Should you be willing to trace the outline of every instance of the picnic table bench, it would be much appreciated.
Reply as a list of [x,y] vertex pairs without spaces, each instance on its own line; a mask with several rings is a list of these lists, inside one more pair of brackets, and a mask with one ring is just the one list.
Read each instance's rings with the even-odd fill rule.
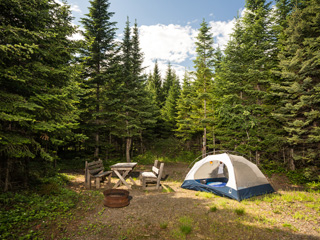
[[154,165],[151,172],[142,172],[140,176],[140,178],[142,182],[142,188],[145,190],[149,189],[150,190],[157,189],[161,189],[162,187],[160,182],[162,175],[164,167],[164,163],[161,163],[159,168],[158,165],[159,161],[157,160],[155,160]]
[[104,171],[104,168],[103,163],[99,158],[99,160],[91,162],[88,163],[86,160],[85,165],[85,185],[87,189],[91,189],[91,181],[94,180],[96,185],[96,188],[99,189],[101,181],[105,180],[108,175],[108,183],[111,183],[111,179],[112,171]]

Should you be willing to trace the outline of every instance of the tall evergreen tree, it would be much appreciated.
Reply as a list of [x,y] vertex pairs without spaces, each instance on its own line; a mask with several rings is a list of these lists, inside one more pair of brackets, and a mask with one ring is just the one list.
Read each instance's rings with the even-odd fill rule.
[[212,90],[213,82],[214,53],[215,53],[213,46],[213,35],[210,31],[211,29],[208,24],[204,19],[201,25],[197,38],[196,45],[196,50],[197,56],[194,61],[195,65],[195,74],[194,91],[196,92],[196,96],[194,100],[193,113],[193,118],[197,126],[203,130],[202,152],[203,158],[206,154],[207,144],[207,131],[208,125],[213,125],[212,118],[212,112],[209,107],[211,99],[211,95],[210,94]]
[[169,62],[166,74],[166,77],[164,79],[162,88],[162,92],[164,96],[164,102],[168,96],[169,92],[170,89],[173,84],[174,80],[174,72],[173,72],[171,64]]
[[152,78],[150,78],[151,82],[150,83],[150,88],[151,92],[155,94],[155,98],[158,105],[158,106],[162,107],[163,103],[163,99],[162,82],[160,71],[158,66],[158,62],[156,60],[154,67],[152,75]]
[[[179,79],[177,75],[176,75],[174,71],[172,71],[170,65],[169,66],[170,70],[168,69],[171,73],[167,75],[167,80],[164,82],[169,85],[169,90],[167,94],[165,102],[163,107],[161,110],[162,119],[163,119],[169,132],[173,131],[176,125],[177,111],[177,101],[179,97],[181,88],[180,87]],[[168,84],[171,80],[171,85]]]
[[254,155],[257,163],[259,165],[261,153],[266,154],[272,152],[278,151],[278,126],[270,117],[274,107],[269,96],[270,82],[274,80],[271,70],[275,68],[277,61],[275,55],[275,38],[273,32],[269,30],[271,25],[270,12],[270,4],[263,0],[246,0],[246,11],[243,17],[237,21],[231,41],[229,42],[225,51],[225,57],[222,62],[221,67],[215,79],[215,101],[217,101],[217,129],[220,140],[224,144],[229,148],[233,148],[250,156]]
[[[94,157],[99,157],[100,139],[101,130],[103,127],[103,120],[101,117],[102,107],[102,92],[104,89],[107,82],[111,80],[110,70],[113,64],[113,60],[115,53],[115,36],[116,32],[115,23],[110,20],[114,13],[109,11],[110,4],[108,0],[92,0],[90,3],[89,12],[81,21],[85,29],[84,34],[85,39],[82,54],[82,59],[84,66],[84,79],[83,83],[88,93],[83,99],[86,105],[86,114],[83,115],[84,123],[88,131],[88,136],[95,138]],[[94,132],[94,136],[90,135]]]
[[59,146],[63,146],[66,140],[73,138],[71,129],[75,127],[77,115],[75,106],[77,99],[75,95],[76,87],[70,76],[72,72],[70,64],[75,48],[73,42],[68,39],[76,30],[71,24],[70,9],[65,5],[60,5],[51,0],[22,1],[11,1],[0,2],[0,90],[0,143],[1,169],[5,169],[5,174],[1,174],[0,184],[4,182],[4,191],[8,190],[10,185],[10,178],[20,178],[24,176],[23,183],[27,183],[31,163],[38,162],[38,167],[31,170],[38,169],[40,164],[45,174],[49,165],[54,159]]
[[281,100],[281,106],[274,115],[278,120],[282,122],[283,127],[287,134],[285,140],[290,149],[289,161],[288,163],[291,170],[295,170],[296,166],[303,167],[303,166],[319,164],[320,151],[319,144],[320,129],[319,125],[320,119],[320,96],[319,92],[320,86],[320,82],[319,78],[320,72],[320,66],[319,62],[320,56],[320,3],[316,0],[308,0],[299,5],[290,16],[288,22],[288,27],[285,31],[283,37],[280,42],[282,46],[279,56],[282,81],[278,84],[273,84],[273,89],[275,93]]
[[114,119],[114,128],[111,132],[118,137],[125,139],[126,153],[126,159],[129,163],[131,160],[131,150],[134,139],[140,139],[142,142],[142,133],[146,126],[152,124],[152,115],[150,103],[147,98],[147,94],[144,87],[145,82],[145,78],[142,74],[143,67],[142,69],[143,56],[139,44],[139,40],[137,23],[135,23],[132,34],[129,20],[128,18],[124,32],[124,36],[121,47],[121,78],[118,79],[117,87],[114,98],[118,99],[115,106],[116,111],[116,115]]
[[177,112],[176,123],[177,121],[176,128],[176,136],[183,139],[188,144],[192,138],[192,137],[195,132],[193,127],[193,122],[191,118],[191,113],[193,101],[192,100],[194,93],[191,86],[189,73],[186,70],[184,75],[181,93],[177,101]]

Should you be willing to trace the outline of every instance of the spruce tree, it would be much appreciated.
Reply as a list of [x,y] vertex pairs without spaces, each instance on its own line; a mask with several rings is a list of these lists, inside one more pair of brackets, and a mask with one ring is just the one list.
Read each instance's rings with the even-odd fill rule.
[[169,91],[172,85],[173,85],[174,79],[174,73],[172,69],[171,64],[169,63],[167,68],[166,77],[164,79],[163,83],[162,92],[164,96],[164,101],[168,97]]
[[158,66],[158,62],[156,60],[154,67],[151,80],[150,87],[151,89],[149,90],[155,94],[155,98],[158,105],[158,106],[162,107],[164,102],[164,99],[162,87],[162,81],[160,71]]
[[[75,47],[72,41],[68,39],[76,30],[71,23],[70,9],[65,5],[61,6],[53,1],[46,1],[38,0],[29,2],[23,1],[10,1],[0,2],[0,16],[1,22],[0,31],[0,141],[1,169],[6,169],[5,174],[1,175],[0,183],[4,183],[4,190],[7,191],[10,185],[10,179],[17,178],[27,184],[29,171],[41,171],[40,175],[45,176],[51,163],[57,159],[57,150],[73,137],[72,130],[76,126],[77,112],[75,106],[78,99],[75,94],[77,87],[71,77],[72,71],[70,64]],[[33,164],[33,169],[29,166]]]
[[129,163],[131,160],[131,154],[132,144],[135,139],[139,139],[142,143],[142,134],[146,126],[150,126],[154,122],[152,119],[152,107],[149,101],[144,87],[146,79],[142,73],[143,67],[142,69],[143,56],[139,44],[139,40],[137,23],[135,23],[132,34],[129,20],[128,18],[124,32],[124,37],[121,46],[121,52],[120,56],[121,60],[121,76],[116,84],[118,88],[114,89],[114,98],[119,100],[115,102],[114,110],[116,108],[116,115],[113,119],[114,123],[113,124],[114,128],[111,133],[120,138],[125,139],[126,153],[126,159]]
[[213,80],[214,54],[215,52],[213,46],[213,35],[210,31],[211,29],[208,24],[204,19],[201,25],[197,38],[196,45],[196,51],[197,55],[194,61],[195,65],[195,73],[194,90],[196,94],[192,111],[192,117],[199,130],[201,129],[203,131],[202,142],[202,154],[204,158],[206,154],[207,144],[207,130],[208,126],[213,124],[212,119],[212,111],[210,110],[211,100],[211,93],[213,85]]
[[290,169],[293,170],[297,167],[302,167],[319,164],[318,160],[320,155],[319,141],[320,131],[319,125],[320,115],[320,93],[319,95],[320,83],[319,79],[320,69],[319,59],[320,57],[320,44],[319,40],[320,34],[320,3],[316,0],[308,0],[299,5],[290,16],[288,20],[288,28],[285,29],[283,37],[280,42],[282,46],[279,56],[280,62],[280,74],[282,81],[278,84],[273,84],[273,89],[275,93],[280,99],[281,106],[274,115],[281,122],[286,133],[285,142],[290,149],[290,152],[288,164]]
[[246,0],[246,11],[243,17],[237,20],[234,31],[225,51],[225,55],[215,78],[215,101],[217,105],[216,114],[215,112],[217,122],[216,129],[218,137],[222,146],[242,152],[250,156],[254,156],[258,165],[262,154],[265,156],[270,153],[278,151],[279,140],[277,123],[271,119],[271,113],[275,107],[273,105],[269,94],[270,84],[273,80],[273,76],[271,70],[275,68],[277,63],[275,55],[275,38],[273,33],[270,29],[271,24],[270,13],[271,12],[270,5],[263,0]]
[[[180,88],[179,79],[177,75],[170,69],[171,73],[167,75],[167,80],[169,79],[169,81],[165,81],[168,85],[169,89],[163,108],[161,110],[162,119],[163,119],[169,132],[172,132],[176,125],[177,109],[177,101],[179,97],[180,93]],[[170,80],[171,81],[171,85],[169,85]]]
[[181,93],[177,101],[177,108],[176,127],[175,132],[176,130],[176,136],[187,142],[188,148],[188,150],[190,145],[189,143],[193,136],[195,132],[194,128],[193,127],[193,122],[191,118],[191,112],[193,103],[192,98],[193,100],[194,93],[191,86],[190,74],[186,71],[185,70],[181,92]]
[[99,158],[100,140],[100,136],[103,125],[103,117],[101,116],[103,99],[102,96],[107,83],[111,81],[112,75],[110,71],[113,65],[113,61],[115,54],[115,36],[116,32],[115,23],[110,20],[114,13],[109,11],[110,4],[108,0],[92,0],[90,3],[89,12],[81,21],[85,29],[84,34],[85,39],[82,54],[82,59],[84,67],[83,80],[84,89],[87,89],[87,94],[83,98],[85,109],[84,113],[82,116],[84,128],[87,129],[87,133],[90,138],[94,138],[94,157]]

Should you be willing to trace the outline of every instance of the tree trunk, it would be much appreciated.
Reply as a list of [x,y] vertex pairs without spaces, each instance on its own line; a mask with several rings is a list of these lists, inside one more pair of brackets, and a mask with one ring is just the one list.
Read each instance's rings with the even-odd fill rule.
[[187,145],[187,150],[190,151],[191,149],[191,143],[189,139],[186,143]]
[[215,147],[216,144],[214,130],[214,126],[212,131],[213,141],[213,154],[215,154],[216,146]]
[[144,151],[144,146],[143,142],[142,131],[139,136],[140,138],[140,152],[139,150],[140,154],[142,154],[146,151]]
[[[97,115],[96,120],[96,124],[97,130],[95,134],[95,149],[94,156],[95,158],[99,158],[99,144],[100,146],[99,139],[99,118]],[[97,113],[101,112],[100,111],[100,86],[97,82],[96,95],[97,99],[96,112]],[[99,73],[99,68],[98,71]]]
[[95,137],[96,146],[95,147],[94,157],[97,158],[99,157],[99,133],[97,130]]
[[294,157],[293,159],[294,151],[295,150],[291,149],[291,155],[288,160],[289,160],[288,165],[289,165],[289,169],[293,171],[295,170]]
[[207,137],[206,136],[206,127],[204,127],[203,138],[202,153],[202,158],[205,158],[206,156],[206,141]]
[[109,149],[112,143],[112,137],[110,132],[109,134],[109,146],[106,147],[106,153],[105,160],[107,161],[110,157],[110,150]]
[[283,163],[286,164],[286,157],[285,148],[282,149],[283,155]]
[[8,159],[7,160],[7,165],[5,171],[5,179],[4,188],[4,192],[7,192],[9,188],[10,182],[10,172],[12,161],[10,158]]
[[132,138],[128,137],[127,139],[126,137],[126,158],[127,162],[131,162],[130,153],[131,146],[132,142]]
[[[203,159],[205,156],[206,158],[206,147],[207,143],[206,145],[207,137],[206,126],[204,127],[203,138],[202,154]],[[204,117],[205,121],[207,117],[206,114],[206,100],[204,100]],[[206,87],[205,85],[204,92],[206,92]]]
[[23,183],[25,188],[27,188],[28,184],[29,176],[29,159],[27,158],[25,159],[24,174],[24,183]]
[[259,166],[260,164],[260,154],[257,150],[256,152],[256,165]]

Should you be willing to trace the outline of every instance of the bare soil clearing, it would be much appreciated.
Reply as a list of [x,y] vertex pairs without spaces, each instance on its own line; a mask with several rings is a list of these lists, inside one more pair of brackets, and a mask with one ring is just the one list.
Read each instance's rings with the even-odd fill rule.
[[[130,191],[131,200],[129,206],[122,208],[108,208],[103,205],[103,190],[112,187],[102,184],[101,190],[85,190],[84,185],[84,176],[82,172],[68,172],[75,177],[68,187],[83,194],[91,196],[89,201],[80,203],[73,218],[67,221],[68,225],[60,229],[48,230],[55,239],[67,238],[72,239],[320,239],[320,194],[301,191],[301,186],[290,185],[284,176],[275,175],[270,180],[277,193],[258,197],[240,202],[233,200],[216,196],[212,194],[203,193],[182,189],[181,184],[188,170],[188,165],[180,163],[166,163],[164,171],[165,181],[161,181],[167,191],[143,191],[140,186],[134,186]],[[138,166],[133,175],[138,177],[138,172],[147,169],[151,169],[151,166]],[[112,186],[119,179],[112,177]],[[140,183],[137,178],[136,183]],[[127,189],[123,186],[119,188]]]

